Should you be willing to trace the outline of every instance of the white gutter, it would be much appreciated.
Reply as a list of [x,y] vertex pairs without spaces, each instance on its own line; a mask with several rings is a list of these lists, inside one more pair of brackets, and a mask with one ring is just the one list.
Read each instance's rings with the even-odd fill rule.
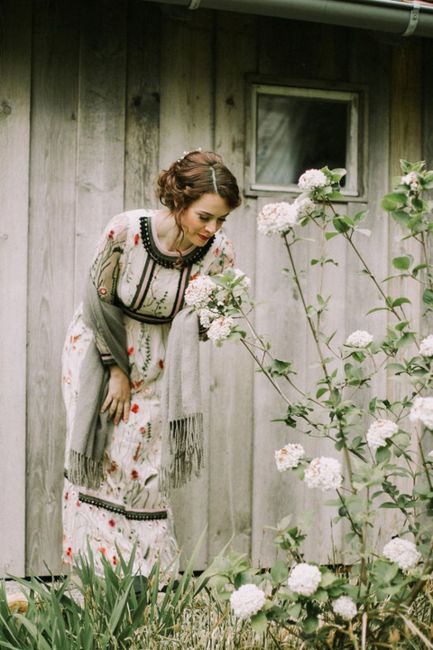
[[202,8],[248,13],[300,20],[395,33],[404,36],[409,36],[413,35],[429,37],[433,37],[433,5],[429,6],[416,0],[409,2],[398,0],[155,0],[160,2],[183,6],[191,10]]

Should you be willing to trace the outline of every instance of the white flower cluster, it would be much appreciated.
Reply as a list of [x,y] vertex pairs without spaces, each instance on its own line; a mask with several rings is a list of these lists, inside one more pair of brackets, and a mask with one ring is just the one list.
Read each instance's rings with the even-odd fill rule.
[[401,183],[406,185],[409,186],[410,190],[414,192],[418,192],[420,189],[420,183],[417,176],[416,172],[412,171],[407,174],[406,175],[401,177]]
[[373,336],[369,332],[362,330],[357,330],[348,336],[346,340],[345,345],[352,347],[359,348],[366,348],[373,340]]
[[295,593],[305,596],[311,596],[316,592],[321,580],[321,574],[319,569],[317,566],[306,563],[299,563],[293,567],[289,576],[288,581],[289,589]]
[[433,355],[433,335],[429,335],[421,341],[419,351],[422,356],[428,357],[432,357]]
[[217,288],[217,286],[208,275],[201,275],[190,282],[185,292],[185,303],[189,306],[191,306],[197,309],[205,308],[213,291]]
[[253,584],[245,584],[231,594],[230,603],[234,614],[237,618],[244,619],[248,619],[259,611],[265,603],[266,599],[264,592],[255,585]]
[[412,422],[421,421],[423,425],[430,429],[433,429],[433,397],[417,397],[414,401],[413,405],[409,414],[409,418]]
[[309,488],[318,488],[323,491],[327,491],[333,489],[337,489],[341,486],[343,479],[341,471],[341,464],[337,459],[326,457],[318,457],[312,460],[305,471],[304,480]]
[[298,220],[302,219],[311,215],[311,214],[316,208],[315,202],[308,197],[304,197],[300,196],[294,202],[294,206],[295,204],[297,210]]
[[309,169],[304,172],[300,177],[298,181],[298,187],[303,191],[311,191],[317,188],[325,187],[326,185],[330,184],[328,179],[324,173],[320,170],[316,169]]
[[212,341],[216,343],[227,339],[229,335],[234,324],[234,319],[228,316],[220,316],[212,321],[207,331],[207,337]]
[[315,204],[309,197],[298,197],[293,203],[283,202],[266,204],[262,209],[258,216],[258,231],[265,235],[282,234],[295,225],[302,219],[310,215],[316,208]]
[[332,606],[334,613],[340,616],[346,620],[351,620],[355,617],[357,613],[357,609],[356,605],[352,599],[348,596],[343,595],[333,601]]
[[416,545],[408,540],[402,539],[398,537],[395,537],[383,547],[383,555],[390,561],[395,563],[404,571],[413,568],[418,563],[421,558],[421,554],[417,550]]
[[379,419],[371,424],[367,432],[366,436],[369,447],[374,452],[380,447],[386,446],[386,440],[394,435],[398,430],[398,425],[387,419]]
[[283,232],[298,222],[298,212],[296,206],[287,202],[280,202],[278,203],[271,203],[264,206],[260,212],[257,219],[259,232],[266,235],[270,235]]
[[296,443],[290,443],[275,452],[275,459],[278,471],[282,472],[286,470],[296,468],[299,464],[300,460],[305,456],[305,451],[301,444]]

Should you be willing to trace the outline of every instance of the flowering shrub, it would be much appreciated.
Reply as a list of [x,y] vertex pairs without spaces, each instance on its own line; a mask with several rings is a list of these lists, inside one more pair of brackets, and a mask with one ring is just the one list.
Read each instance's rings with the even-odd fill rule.
[[[402,227],[402,242],[411,241],[411,252],[392,259],[393,275],[378,279],[357,246],[358,236],[371,234],[362,225],[367,211],[350,216],[339,212],[335,206],[344,204],[339,184],[346,170],[308,169],[299,179],[300,196],[292,203],[284,202],[265,205],[257,218],[259,233],[280,238],[288,256],[287,276],[295,283],[322,375],[307,392],[298,385],[293,361],[274,358],[270,342],[256,331],[249,315],[252,303],[247,296],[248,284],[240,272],[215,278],[206,303],[200,299],[189,302],[206,311],[201,323],[210,328],[225,332],[216,341],[236,336],[243,344],[280,397],[286,411],[281,419],[299,435],[312,435],[331,441],[335,450],[331,457],[308,458],[301,444],[290,442],[275,452],[276,471],[291,473],[309,488],[317,488],[333,496],[327,503],[338,510],[334,521],[344,520],[347,525],[346,541],[354,555],[353,565],[344,569],[307,563],[301,548],[307,534],[287,518],[278,524],[276,543],[287,555],[287,561],[279,560],[269,571],[258,573],[245,557],[233,553],[217,558],[208,570],[216,597],[229,600],[242,618],[249,618],[255,630],[264,631],[270,625],[295,626],[308,648],[344,648],[429,647],[431,606],[424,620],[415,614],[433,571],[432,517],[433,506],[433,335],[423,321],[424,339],[420,336],[407,312],[410,297],[390,295],[389,281],[401,277],[420,289],[425,319],[433,310],[433,262],[429,239],[433,223],[424,192],[433,189],[433,171],[426,170],[424,162],[410,163],[402,160],[402,176],[397,179],[395,190],[383,197],[382,208]],[[319,295],[316,304],[308,305],[292,249],[304,245],[300,230],[312,221],[324,242],[340,236],[375,290],[382,304],[365,305],[368,314],[382,309],[388,316],[388,327],[377,337],[362,329],[345,333],[344,344],[337,348],[323,324],[323,314],[329,307],[333,298]],[[373,546],[371,530],[380,526],[383,509],[394,509],[400,513],[400,526],[379,549]],[[392,400],[386,392],[373,396],[365,394],[378,372],[384,372],[400,381],[400,396]],[[406,646],[393,644],[410,636],[415,638]],[[214,325],[221,318],[232,318],[228,325]],[[319,260],[310,261],[323,271],[325,265]],[[238,318],[245,320],[245,331],[240,329]]]

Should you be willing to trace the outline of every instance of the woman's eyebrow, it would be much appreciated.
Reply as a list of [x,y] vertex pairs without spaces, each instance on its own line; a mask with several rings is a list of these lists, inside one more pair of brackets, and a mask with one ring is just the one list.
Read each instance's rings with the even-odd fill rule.
[[[200,211],[200,214],[205,215],[211,217],[216,216],[211,213],[204,211]],[[222,215],[219,217],[217,218],[223,218],[227,217],[229,213],[225,213],[227,214]]]

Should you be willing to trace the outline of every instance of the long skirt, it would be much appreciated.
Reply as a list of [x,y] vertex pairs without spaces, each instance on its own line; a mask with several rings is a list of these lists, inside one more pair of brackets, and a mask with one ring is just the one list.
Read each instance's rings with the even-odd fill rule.
[[[63,561],[70,565],[81,555],[86,556],[90,548],[98,572],[102,571],[102,555],[115,567],[119,561],[119,553],[127,560],[135,549],[134,573],[147,576],[157,559],[165,576],[177,571],[178,549],[173,529],[173,520],[169,504],[160,491],[158,478],[161,455],[160,385],[163,373],[168,326],[142,323],[125,316],[131,383],[131,410],[129,420],[114,426],[112,435],[106,447],[103,465],[103,480],[97,491],[78,487],[65,480],[63,499]],[[62,376],[63,394],[67,415],[66,455],[69,448],[79,390],[79,377],[80,365],[94,334],[83,322],[80,308],[75,315],[67,333],[62,362]]]

